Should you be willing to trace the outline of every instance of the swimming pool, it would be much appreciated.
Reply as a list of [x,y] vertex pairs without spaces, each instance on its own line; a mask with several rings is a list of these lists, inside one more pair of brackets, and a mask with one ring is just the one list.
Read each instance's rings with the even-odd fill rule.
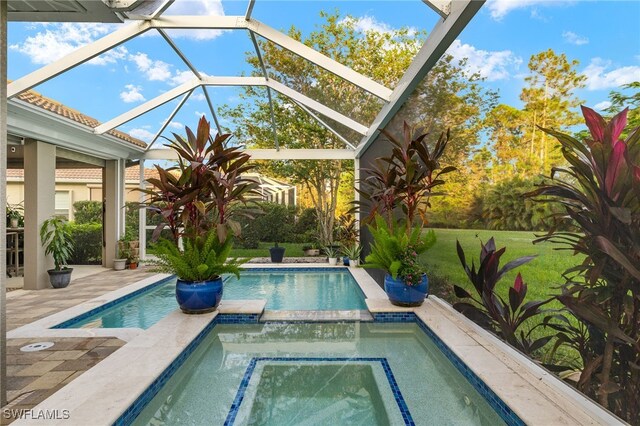
[[[355,280],[346,268],[257,268],[243,271],[239,280],[233,276],[225,278],[223,300],[246,300],[267,299],[266,310],[366,310],[364,296]],[[133,294],[121,298],[57,325],[53,328],[149,328],[178,307],[175,298],[175,278],[163,280]]]
[[417,424],[494,425],[506,423],[483,396],[478,392],[416,323],[316,323],[218,324],[205,336],[188,358],[162,386],[157,380],[152,387],[159,387],[159,391],[146,404],[135,419],[134,425],[161,424],[248,424],[253,425],[374,424]]

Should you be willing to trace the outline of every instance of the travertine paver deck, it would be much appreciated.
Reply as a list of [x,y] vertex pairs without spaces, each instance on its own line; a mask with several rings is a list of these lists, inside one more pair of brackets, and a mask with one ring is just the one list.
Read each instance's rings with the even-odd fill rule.
[[135,270],[116,271],[110,270],[74,280],[70,284],[66,289],[49,289],[26,291],[21,289],[20,294],[14,291],[6,301],[7,331],[12,330],[19,327],[81,303],[106,293],[136,282],[153,274],[148,267],[142,267]]
[[[7,339],[7,369],[8,405],[2,408],[0,424],[4,425],[12,422],[19,410],[32,408],[115,351],[126,343],[118,339],[101,337],[89,338],[48,338]],[[7,297],[7,330],[12,330],[109,292],[131,284],[153,275],[147,267],[134,270],[116,271],[110,270],[74,280],[64,289],[48,289],[33,291],[19,290]],[[54,342],[54,347],[38,352],[23,352],[19,349],[25,345],[44,341]]]

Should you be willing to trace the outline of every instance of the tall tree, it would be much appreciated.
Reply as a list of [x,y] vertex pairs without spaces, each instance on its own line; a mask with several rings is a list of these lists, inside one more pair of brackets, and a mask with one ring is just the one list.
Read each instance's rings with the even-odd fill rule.
[[506,179],[517,177],[523,178],[532,172],[532,166],[523,136],[525,124],[523,112],[509,105],[501,104],[491,110],[485,120],[485,129],[493,156],[493,164],[491,175],[493,183]]
[[527,124],[525,136],[529,150],[529,156],[540,168],[543,173],[547,174],[553,165],[562,162],[562,156],[557,142],[538,129],[538,126],[563,131],[579,122],[579,117],[575,110],[582,102],[575,94],[575,90],[584,87],[586,76],[579,74],[576,69],[579,63],[577,60],[568,60],[565,54],[557,54],[551,49],[532,55],[528,64],[529,74],[525,79],[527,86],[523,88],[520,98],[525,104],[524,111]]
[[[423,33],[414,34],[406,28],[384,32],[370,31],[363,33],[356,30],[357,21],[349,16],[342,18],[338,12],[328,13],[322,12],[323,24],[304,38],[299,29],[292,26],[288,32],[289,36],[388,87],[394,87],[419,49]],[[369,125],[381,107],[381,101],[358,87],[270,42],[260,39],[259,44],[270,77],[307,96],[322,103],[354,120]],[[304,186],[309,190],[318,217],[320,238],[324,244],[332,241],[340,178],[345,171],[353,168],[353,162],[336,160],[310,161],[298,161],[288,160],[263,162],[260,167],[265,172]],[[285,148],[345,148],[345,143],[324,127],[297,105],[285,97],[278,95],[274,97],[274,115],[279,146]],[[235,133],[249,141],[249,145],[259,148],[274,148],[274,142],[269,106],[263,89],[248,87],[241,96],[247,101],[234,108],[225,107],[223,111],[231,117],[236,127]],[[361,135],[326,117],[321,118],[354,144],[359,142]],[[259,59],[250,52],[247,59],[253,67],[252,75],[263,75]]]
[[623,138],[627,136],[630,131],[640,126],[640,82],[636,81],[622,86],[619,90],[611,91],[609,97],[611,104],[605,111],[612,116],[620,112],[625,108],[629,107],[629,111],[627,116],[628,124],[626,131],[622,135]]

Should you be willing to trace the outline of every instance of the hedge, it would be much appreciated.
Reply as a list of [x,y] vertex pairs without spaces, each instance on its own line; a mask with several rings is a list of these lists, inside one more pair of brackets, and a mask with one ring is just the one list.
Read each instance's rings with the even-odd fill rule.
[[78,201],[73,203],[74,213],[74,220],[76,224],[102,223],[102,203],[98,201]]
[[[98,201],[78,201],[73,203],[74,213],[74,222],[78,224],[102,224],[102,202]],[[134,202],[127,202],[125,205],[125,221],[126,225],[125,230],[125,235],[130,238],[134,239],[138,239],[139,219],[139,212],[138,203]]]
[[78,265],[89,264],[100,264],[102,260],[102,225],[98,223],[91,223],[79,224],[71,221],[68,225],[71,231],[71,236],[74,245],[74,249],[69,263]]

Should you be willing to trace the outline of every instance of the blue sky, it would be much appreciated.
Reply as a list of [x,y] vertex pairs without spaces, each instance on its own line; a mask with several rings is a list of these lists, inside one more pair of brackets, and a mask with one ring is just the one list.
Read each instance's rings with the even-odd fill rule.
[[[499,90],[502,102],[519,106],[518,97],[527,73],[527,63],[531,55],[550,48],[580,62],[579,71],[587,76],[587,87],[578,93],[587,105],[603,108],[609,92],[621,84],[640,80],[640,1],[489,0],[450,48],[450,53],[459,58],[469,57],[469,67],[487,77],[486,86]],[[159,35],[148,35],[130,41],[89,63],[82,65],[35,88],[41,93],[105,122],[190,78],[187,68]],[[337,10],[358,20],[358,28],[386,30],[406,26],[429,31],[439,18],[420,0],[390,1],[306,1],[288,2],[257,0],[253,17],[275,28],[287,30],[293,24],[307,34],[320,22],[319,10]],[[55,24],[11,23],[9,29],[9,79],[15,79],[59,58],[77,47],[97,39],[116,29],[115,25],[93,24]],[[249,70],[244,61],[246,51],[252,50],[250,39],[245,31],[209,31],[169,33],[198,69],[209,75],[238,75]],[[177,14],[244,15],[247,1],[177,0],[167,13]],[[119,127],[144,140],[152,137],[175,106],[176,100]],[[195,126],[198,114],[210,115],[201,92],[196,92],[170,124],[168,131],[179,129],[184,124]],[[210,88],[214,104],[236,104],[240,88]]]

